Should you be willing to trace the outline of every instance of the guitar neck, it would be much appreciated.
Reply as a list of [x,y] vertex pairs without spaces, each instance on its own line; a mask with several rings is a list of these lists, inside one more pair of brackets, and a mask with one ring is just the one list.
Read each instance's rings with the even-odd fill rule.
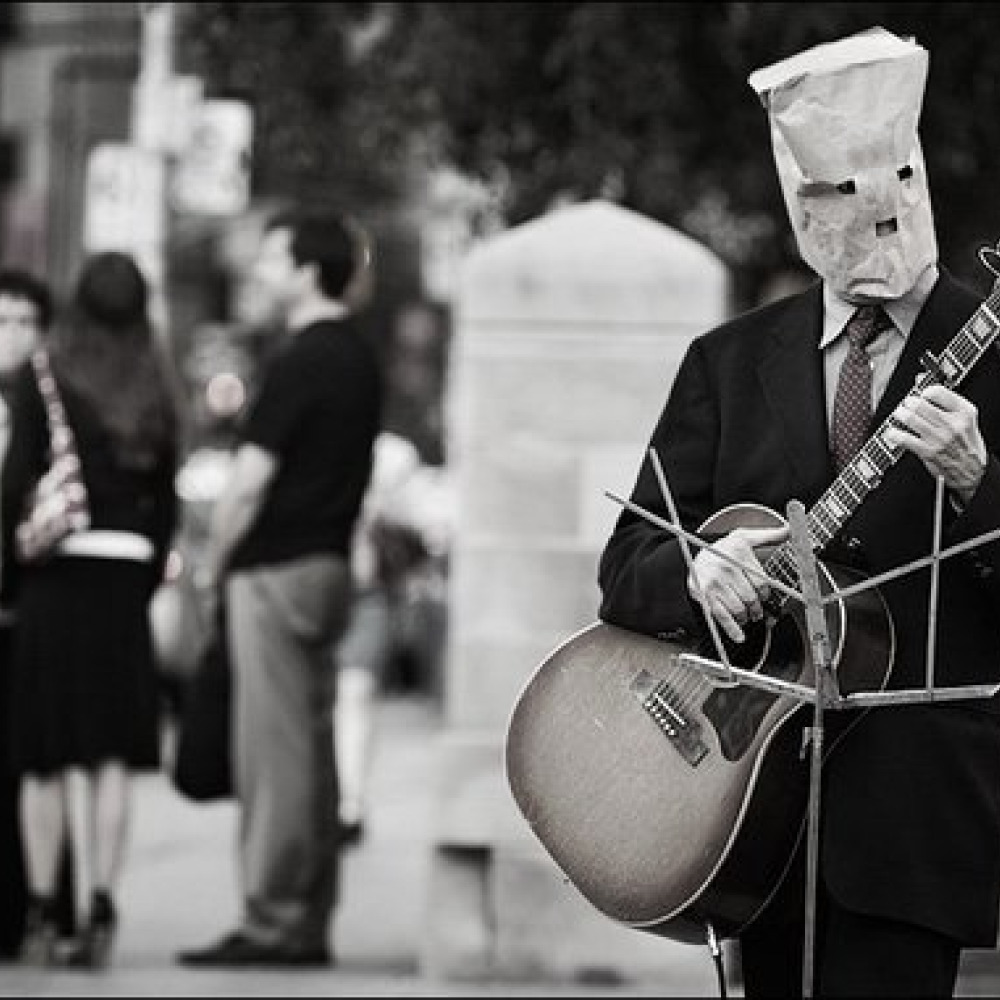
[[[834,538],[868,495],[876,489],[884,476],[901,456],[904,449],[887,443],[885,435],[894,420],[891,416],[884,421],[832,483],[808,513],[807,520],[810,539],[814,551],[820,550]],[[1000,335],[1000,284],[998,284],[937,358],[937,372],[923,371],[908,395],[914,395],[935,382],[954,389]],[[769,574],[791,585],[797,580],[795,557],[790,544],[786,543],[775,550],[764,567]]]

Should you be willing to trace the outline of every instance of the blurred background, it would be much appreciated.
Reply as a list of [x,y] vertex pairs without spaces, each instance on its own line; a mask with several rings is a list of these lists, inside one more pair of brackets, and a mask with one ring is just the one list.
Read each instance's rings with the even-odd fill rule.
[[291,197],[351,206],[378,234],[380,294],[367,318],[395,358],[393,422],[417,443],[427,461],[444,460],[439,399],[457,264],[475,241],[569,203],[600,197],[670,225],[712,249],[731,271],[734,308],[753,304],[799,265],[773,168],[765,119],[745,81],[750,71],[809,45],[877,24],[920,41],[932,51],[922,130],[944,262],[976,285],[985,281],[974,250],[996,240],[997,193],[990,169],[1000,157],[995,101],[996,57],[987,43],[1000,25],[1000,9],[964,3],[253,3],[0,3],[0,257],[35,269],[63,291],[84,251],[125,243],[139,253],[161,287],[166,336],[192,388],[193,434],[244,398],[228,379],[204,388],[222,370],[250,380],[263,332],[247,269],[260,216]]
[[[0,3],[0,260],[41,274],[64,297],[86,252],[122,248],[136,255],[155,288],[159,335],[174,362],[185,407],[185,464],[178,482],[186,513],[171,571],[177,581],[195,574],[208,510],[224,478],[229,443],[276,333],[250,276],[259,237],[269,213],[293,201],[339,204],[371,229],[377,248],[378,294],[362,319],[381,347],[389,382],[387,427],[414,443],[425,466],[421,521],[433,542],[401,605],[390,686],[427,697],[439,721],[433,759],[435,808],[421,964],[442,976],[564,972],[597,963],[641,972],[663,960],[591,918],[531,842],[504,788],[502,754],[507,714],[535,662],[563,636],[586,624],[596,607],[593,562],[616,510],[600,502],[604,486],[625,490],[685,342],[723,317],[796,288],[804,279],[775,174],[765,116],[745,80],[753,70],[812,45],[879,24],[930,49],[930,72],[921,127],[943,264],[982,293],[991,285],[975,251],[1000,238],[1000,199],[991,171],[1000,158],[996,54],[988,42],[1000,33],[1000,5],[963,3],[45,3]],[[183,613],[165,593],[160,612],[177,639]]]
[[[67,290],[83,253],[106,248],[129,249],[141,260],[156,288],[161,333],[182,380],[192,465],[183,479],[196,535],[200,524],[195,508],[213,486],[225,445],[253,387],[256,368],[272,341],[267,312],[249,276],[258,235],[266,215],[292,199],[333,202],[355,212],[376,235],[380,291],[364,319],[383,348],[390,384],[388,428],[412,440],[431,469],[446,465],[445,391],[459,267],[481,241],[563,206],[600,198],[666,224],[712,250],[727,271],[727,311],[732,312],[794,288],[803,276],[773,168],[765,118],[745,82],[749,71],[810,45],[877,24],[917,39],[933,51],[922,128],[943,259],[955,273],[983,291],[989,286],[975,250],[996,240],[997,197],[990,167],[1000,159],[993,52],[981,42],[1000,27],[1000,8],[963,3],[0,3],[0,258],[43,274],[59,296]],[[427,686],[435,666],[404,659],[401,680]]]

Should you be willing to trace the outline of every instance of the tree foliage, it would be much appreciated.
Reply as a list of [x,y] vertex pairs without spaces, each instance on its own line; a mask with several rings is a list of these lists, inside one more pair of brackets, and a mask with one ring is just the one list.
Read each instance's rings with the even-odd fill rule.
[[943,261],[974,284],[986,281],[974,250],[1000,237],[1000,220],[988,167],[1000,157],[992,50],[983,42],[1000,29],[1000,8],[969,3],[470,3],[198,3],[190,20],[191,59],[215,85],[250,93],[258,114],[257,180],[264,191],[342,190],[373,198],[390,198],[404,191],[416,164],[447,163],[493,187],[505,222],[516,223],[536,216],[558,201],[605,196],[687,232],[715,250],[743,279],[746,293],[765,277],[798,261],[773,165],[765,116],[746,80],[751,71],[814,44],[875,25],[915,38],[930,50],[930,72],[921,131],[934,197]]
[[177,47],[180,72],[195,72],[206,80],[209,96],[235,96],[249,101],[254,109],[254,193],[265,196],[319,198],[336,201],[355,197],[376,205],[398,198],[405,176],[400,160],[403,151],[390,149],[383,143],[379,122],[385,110],[379,88],[380,61],[367,34],[381,30],[373,15],[376,5],[361,3],[240,3],[218,2],[185,4]]

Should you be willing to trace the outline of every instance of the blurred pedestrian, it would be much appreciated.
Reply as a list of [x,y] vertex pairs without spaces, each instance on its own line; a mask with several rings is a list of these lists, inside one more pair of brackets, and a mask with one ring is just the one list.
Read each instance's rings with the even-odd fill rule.
[[[5,602],[0,607],[0,762],[0,886],[4,887],[0,900],[0,959],[13,959],[19,954],[25,924],[26,888],[18,805],[20,780],[14,772],[7,735],[10,723],[10,652],[15,609]],[[9,443],[11,395],[16,372],[47,332],[54,312],[51,294],[45,282],[25,270],[11,266],[0,270],[0,469]],[[72,857],[67,843],[59,862],[55,909],[60,940],[70,940],[75,932],[76,924]]]
[[324,965],[331,963],[330,926],[339,891],[338,795],[332,726],[335,674],[330,648],[346,624],[351,588],[349,557],[351,540],[371,471],[374,442],[381,421],[382,383],[376,351],[351,315],[368,301],[372,287],[372,247],[359,227],[338,214],[317,212],[283,215],[267,227],[255,276],[283,301],[289,336],[268,362],[251,405],[228,483],[213,512],[208,572],[222,584],[234,678],[234,776],[240,816],[238,849],[243,907],[239,927],[205,949],[181,952],[178,960],[191,966]]
[[336,762],[339,776],[341,837],[343,845],[354,845],[364,837],[368,777],[374,748],[376,704],[393,651],[393,615],[406,575],[427,556],[427,549],[407,503],[407,488],[422,463],[415,444],[398,434],[383,430],[376,440],[373,470],[355,535],[351,558],[353,589],[348,627],[333,652],[337,665],[336,707],[334,729]]
[[[10,430],[10,394],[14,374],[26,360],[50,322],[52,310],[51,295],[44,283],[31,274],[19,269],[5,268],[0,271],[0,467],[8,446]],[[25,883],[17,804],[19,783],[11,765],[8,740],[4,737],[0,742],[0,916],[0,958],[14,958],[19,951],[23,930],[25,902]],[[10,672],[9,667],[10,640],[14,609],[0,605],[0,732],[6,734],[9,723]]]
[[108,961],[117,921],[115,892],[123,865],[130,808],[130,772],[159,767],[158,695],[149,628],[148,604],[160,579],[176,519],[174,488],[177,448],[177,416],[165,369],[156,349],[148,312],[148,282],[129,255],[103,252],[84,262],[67,315],[55,323],[55,335],[46,353],[76,446],[88,495],[91,528],[65,537],[48,557],[30,561],[15,547],[15,527],[31,489],[47,466],[50,430],[40,382],[31,364],[19,369],[13,395],[11,441],[3,476],[4,595],[18,603],[13,652],[11,751],[22,782],[20,806],[29,900],[22,954],[27,962],[51,965],[55,960],[54,896],[58,861],[68,821],[82,927],[71,963],[98,968]]

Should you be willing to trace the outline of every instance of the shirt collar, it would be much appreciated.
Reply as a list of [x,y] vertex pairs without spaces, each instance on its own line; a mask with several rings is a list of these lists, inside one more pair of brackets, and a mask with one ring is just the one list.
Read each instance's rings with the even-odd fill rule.
[[[937,264],[931,264],[924,270],[911,290],[901,297],[881,303],[893,322],[896,332],[905,338],[909,335],[924,304],[935,284],[939,274]],[[822,351],[840,335],[857,306],[838,296],[825,282],[823,288],[824,315],[822,335],[819,346]]]

